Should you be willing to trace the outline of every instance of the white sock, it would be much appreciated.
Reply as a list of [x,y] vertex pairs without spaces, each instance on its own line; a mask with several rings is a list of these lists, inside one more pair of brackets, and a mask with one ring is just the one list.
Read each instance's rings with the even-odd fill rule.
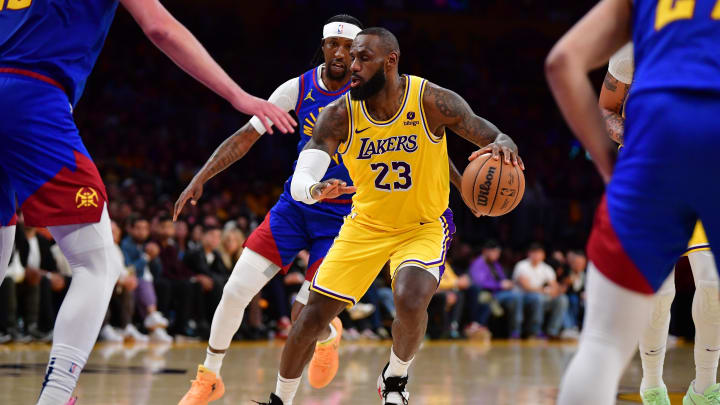
[[209,341],[209,346],[218,350],[226,350],[230,345],[233,336],[241,325],[245,309],[251,301],[280,269],[279,267],[257,253],[245,247],[224,288],[222,297],[213,317]]
[[204,362],[204,367],[205,367],[219,376],[222,363],[226,353],[225,352],[221,353],[213,353],[208,347],[206,354],[206,358]]
[[333,325],[329,323],[330,332],[329,336],[327,338],[317,342],[317,345],[325,345],[330,343],[335,339],[337,335],[337,331]]
[[586,316],[578,350],[566,370],[559,391],[557,405],[608,405],[615,404],[619,380],[637,347],[638,339],[649,320],[654,303],[652,296],[636,293],[618,286],[604,276],[590,263],[588,271]]
[[40,397],[36,405],[52,405],[65,404],[70,398],[74,390],[81,371],[86,362],[87,354],[73,347],[60,344],[54,344],[50,356],[50,361],[47,368]]
[[674,271],[664,283],[653,298],[654,302],[653,312],[648,326],[643,333],[639,342],[639,349],[642,362],[643,376],[640,388],[641,393],[649,389],[665,386],[662,378],[663,368],[666,350],[670,319],[671,315],[670,310],[675,294],[674,281]]
[[13,226],[0,227],[0,285],[4,279],[5,275],[7,271],[14,242],[16,228],[13,224]]
[[282,400],[284,405],[291,405],[300,383],[301,377],[293,379],[289,379],[285,378],[278,374],[278,378],[275,391],[275,395],[276,395]]
[[78,376],[93,347],[99,333],[120,269],[115,260],[114,246],[108,213],[105,207],[99,223],[57,226],[50,226],[49,230],[68,261],[73,273],[72,281],[58,314],[54,328],[54,336],[50,362],[46,376],[43,389],[37,403],[41,405],[58,404],[57,398],[61,396],[67,401],[75,387]]
[[402,377],[406,376],[408,374],[408,370],[411,364],[414,359],[414,357],[407,361],[404,361],[397,357],[395,353],[393,348],[391,348],[389,366],[385,374],[385,377],[397,376]]
[[720,352],[720,302],[718,302],[718,277],[713,254],[709,251],[699,251],[688,254],[695,281],[696,287],[692,308],[692,314],[696,329],[694,356],[696,367],[696,377],[693,385],[696,393],[701,394],[709,387],[715,384]]

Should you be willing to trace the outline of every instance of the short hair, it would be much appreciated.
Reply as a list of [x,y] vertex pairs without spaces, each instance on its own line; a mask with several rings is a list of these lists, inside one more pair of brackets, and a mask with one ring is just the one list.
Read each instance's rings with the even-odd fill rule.
[[358,36],[365,35],[371,35],[379,37],[388,54],[389,53],[394,51],[400,56],[400,47],[399,42],[394,34],[390,31],[385,28],[381,27],[371,27],[362,30],[358,34]]
[[538,242],[534,242],[529,245],[528,252],[543,250],[544,252],[544,248],[542,244]]
[[[364,26],[357,18],[347,14],[340,14],[332,17],[327,20],[324,25],[334,22],[343,22],[355,25],[362,30]],[[324,57],[322,49],[323,38],[321,42],[321,46],[317,49],[311,61],[311,66],[315,67],[319,65],[324,62]]]
[[127,217],[126,221],[126,225],[130,227],[134,227],[137,222],[143,221],[147,221],[148,220],[140,216],[140,214],[136,213],[132,213]]
[[492,239],[488,239],[483,245],[482,248],[483,250],[488,249],[493,249],[500,248],[500,246],[498,242],[496,240]]

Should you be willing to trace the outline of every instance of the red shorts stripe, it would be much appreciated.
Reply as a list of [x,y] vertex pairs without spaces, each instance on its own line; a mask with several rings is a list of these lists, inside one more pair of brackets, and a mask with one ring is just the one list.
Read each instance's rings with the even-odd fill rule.
[[66,92],[64,87],[57,81],[45,75],[25,69],[4,67],[0,67],[0,73],[6,73],[17,74],[33,78],[39,80],[57,87],[64,92]]
[[288,264],[287,266],[283,266],[281,257],[270,226],[270,221],[271,213],[268,213],[263,221],[251,234],[242,246],[248,248],[269,260],[276,265],[282,268],[283,274],[286,274],[292,263]]
[[636,292],[647,294],[651,294],[655,292],[646,278],[632,261],[625,251],[612,226],[609,215],[606,196],[604,196],[598,207],[592,232],[587,245],[588,258],[597,267],[599,271],[615,283],[623,287]]

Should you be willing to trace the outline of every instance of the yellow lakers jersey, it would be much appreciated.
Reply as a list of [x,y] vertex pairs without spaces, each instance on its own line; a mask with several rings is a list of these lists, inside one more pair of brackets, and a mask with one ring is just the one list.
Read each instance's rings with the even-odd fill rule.
[[348,140],[337,148],[357,189],[353,199],[353,215],[357,220],[382,229],[398,229],[438,220],[448,206],[449,194],[449,169],[446,139],[444,135],[435,136],[428,127],[422,103],[423,94],[427,81],[418,77],[405,75],[405,90],[402,105],[393,117],[386,121],[375,120],[370,116],[364,101],[354,100],[346,93],[349,124]]

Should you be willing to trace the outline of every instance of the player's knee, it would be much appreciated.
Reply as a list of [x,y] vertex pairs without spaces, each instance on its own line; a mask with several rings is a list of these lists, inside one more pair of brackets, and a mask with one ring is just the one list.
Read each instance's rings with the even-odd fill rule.
[[311,303],[302,310],[297,320],[294,324],[291,332],[295,337],[296,339],[309,341],[317,339],[321,332],[323,332],[330,322],[332,318],[327,310]]
[[395,296],[394,297],[397,315],[399,317],[404,317],[417,318],[424,315],[426,312],[428,304],[434,293],[434,288],[431,292],[427,289],[405,287],[407,288],[400,288],[396,286]]
[[692,306],[692,316],[696,325],[701,324],[705,324],[720,325],[720,300],[718,296],[720,292],[716,282],[698,281],[696,284],[696,291]]

